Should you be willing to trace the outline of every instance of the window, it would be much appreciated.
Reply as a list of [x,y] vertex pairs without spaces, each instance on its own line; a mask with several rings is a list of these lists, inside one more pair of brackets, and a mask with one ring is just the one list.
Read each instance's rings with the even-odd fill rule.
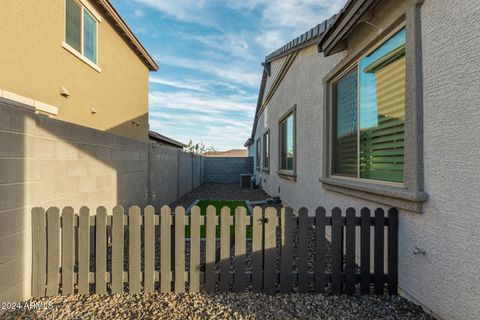
[[270,167],[270,133],[268,129],[267,132],[264,133],[263,138],[263,170],[265,171],[269,171]]
[[98,21],[91,13],[76,0],[66,0],[66,21],[65,42],[73,49],[94,64],[97,64],[97,39]]
[[404,175],[404,141],[406,68],[405,51],[406,31],[402,29],[370,54],[360,59],[354,69],[348,72],[333,84],[333,139],[332,170],[334,175],[401,183]]
[[295,169],[295,130],[295,107],[290,111],[280,120],[279,126],[280,130],[279,134],[280,140],[280,170],[287,174],[294,175]]
[[259,137],[256,142],[256,168],[259,169],[261,168],[261,162],[260,164],[261,158],[261,141]]

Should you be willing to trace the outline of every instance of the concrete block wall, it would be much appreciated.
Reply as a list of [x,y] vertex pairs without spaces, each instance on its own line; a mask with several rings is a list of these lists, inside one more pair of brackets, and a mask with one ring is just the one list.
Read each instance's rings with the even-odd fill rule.
[[72,206],[76,211],[82,206],[93,208],[100,206],[111,208],[118,204],[126,206],[137,205],[146,205],[148,201],[148,146],[146,142],[137,141],[92,129],[60,121],[35,114],[31,108],[4,99],[0,101],[0,301],[16,301],[30,297],[31,256],[30,211],[33,206]]
[[168,205],[176,201],[184,195],[203,184],[203,157],[184,152],[178,149],[151,143],[150,149],[149,162],[149,184],[150,196],[149,203],[153,205],[158,209],[164,205]]
[[206,157],[203,159],[204,163],[204,181],[214,183],[240,183],[240,174],[245,173],[253,173],[253,157],[244,157],[240,158],[226,157]]

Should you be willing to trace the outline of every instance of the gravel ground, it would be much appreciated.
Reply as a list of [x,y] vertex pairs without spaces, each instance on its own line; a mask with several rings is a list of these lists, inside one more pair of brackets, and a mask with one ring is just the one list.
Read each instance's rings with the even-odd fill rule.
[[200,293],[194,294],[153,293],[149,294],[131,295],[127,294],[119,295],[59,296],[51,298],[32,299],[32,302],[43,303],[50,307],[34,310],[10,311],[0,317],[2,319],[432,319],[418,307],[399,297],[381,296],[326,296],[310,294],[268,295],[253,293],[208,295]]

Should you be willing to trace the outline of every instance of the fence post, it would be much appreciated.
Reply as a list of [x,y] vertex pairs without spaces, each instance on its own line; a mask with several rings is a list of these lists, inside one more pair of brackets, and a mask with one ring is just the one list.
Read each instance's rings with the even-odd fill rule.
[[397,294],[398,290],[398,211],[395,207],[388,210],[388,288],[389,294]]

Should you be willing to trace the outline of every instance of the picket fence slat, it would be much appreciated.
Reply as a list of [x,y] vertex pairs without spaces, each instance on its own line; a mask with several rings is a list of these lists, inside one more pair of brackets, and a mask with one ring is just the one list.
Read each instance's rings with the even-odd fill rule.
[[355,266],[355,246],[356,238],[355,215],[355,208],[348,208],[346,212],[346,259],[345,257],[346,263],[345,271],[346,275],[346,281],[345,290],[346,294],[353,295],[355,292],[355,277],[356,273]]
[[370,231],[371,227],[370,216],[370,210],[367,208],[361,208],[361,237],[360,241],[361,251],[361,261],[360,265],[361,273],[361,294],[370,294]]
[[161,249],[160,272],[160,284],[161,292],[165,293],[171,291],[171,231],[171,209],[167,206],[163,206],[161,209],[161,222],[160,220],[161,227],[160,231],[161,245],[162,243]]
[[113,294],[123,293],[124,288],[123,274],[124,272],[124,208],[120,206],[113,207],[112,228],[112,277],[111,290]]
[[230,285],[231,281],[230,276],[230,257],[231,253],[230,232],[230,217],[231,215],[230,208],[224,206],[221,210],[221,225],[220,234],[221,238],[220,247],[220,284],[221,282],[220,290],[223,292],[228,292],[230,289]]
[[263,250],[262,246],[263,240],[263,211],[261,207],[256,207],[253,209],[252,226],[252,290],[255,292],[260,292],[262,288],[263,276]]
[[59,235],[60,231],[60,212],[58,208],[54,207],[48,209],[47,214],[47,255],[48,259],[47,266],[47,283],[46,296],[52,296],[58,294],[59,275],[60,259],[60,239]]
[[129,209],[129,278],[129,293],[133,294],[137,294],[141,292],[141,275],[140,271],[141,265],[141,254],[140,231],[140,209],[138,206],[134,206]]
[[[383,294],[385,284],[389,294],[398,294],[398,211],[392,207],[385,216],[385,210],[381,208],[372,211],[366,207],[360,210],[333,208],[328,216],[324,207],[318,207],[313,215],[307,208],[300,208],[296,217],[292,208],[267,208],[255,207],[248,217],[246,207],[237,207],[233,215],[228,207],[221,208],[219,216],[215,207],[209,206],[204,214],[198,207],[193,207],[187,215],[183,207],[177,207],[173,213],[169,206],[162,207],[158,216],[152,206],[145,206],[143,216],[139,206],[129,207],[127,216],[122,206],[115,206],[110,214],[105,207],[97,207],[95,215],[91,216],[89,207],[82,207],[77,215],[71,207],[48,209],[32,208],[32,296],[64,294],[88,294],[93,284],[95,293],[123,293],[128,286],[129,293],[154,292],[158,285],[161,292],[198,292],[203,288],[207,292],[243,292],[250,283],[252,290],[268,294],[293,292],[306,293],[314,286],[315,292],[324,293],[327,287],[332,294],[355,294],[358,285],[361,294],[369,294],[372,286],[374,294]],[[331,242],[331,264],[327,270],[325,251],[328,244],[326,235]],[[189,270],[185,269],[186,246],[190,250]],[[158,252],[160,260],[160,269],[156,269],[156,256]],[[245,269],[248,256],[251,261],[251,270]],[[309,248],[314,248],[314,257],[309,255]],[[90,272],[91,260],[96,268]],[[313,258],[313,271],[308,268]],[[373,273],[369,268],[373,257]],[[387,257],[386,267],[384,261],[385,253]],[[126,262],[129,269],[123,270]],[[157,225],[160,233],[157,239]],[[370,251],[373,245],[373,256]]]
[[62,211],[62,265],[61,269],[62,289],[62,294],[73,294],[74,292],[74,248],[74,209],[71,207],[65,207]]
[[244,291],[245,287],[245,270],[246,248],[246,211],[245,207],[237,207],[235,211],[235,249],[234,247],[235,255],[235,271],[234,286],[235,292],[240,292]]
[[380,208],[375,210],[375,217],[374,248],[374,294],[382,295],[384,291],[384,283],[383,279],[384,269],[384,210]]
[[263,274],[264,280],[263,289],[266,294],[271,294],[275,293],[277,280],[276,277],[276,231],[277,209],[270,207],[266,209],[265,216],[265,222],[264,254],[264,270]]
[[215,289],[215,284],[216,280],[215,278],[216,242],[216,208],[211,205],[207,207],[206,220],[206,243],[205,266],[205,289],[207,293],[213,293]]
[[324,207],[316,208],[315,223],[315,286],[315,292],[323,294],[325,291],[325,233],[325,221],[326,213]]
[[342,227],[341,212],[340,208],[337,207],[332,210],[332,236],[331,234],[332,242],[332,271],[331,290],[334,295],[338,295],[342,293],[341,273],[342,265]]
[[32,209],[32,242],[33,246],[32,255],[32,296],[41,297],[45,296],[46,278],[47,249],[46,234],[46,220],[45,209],[38,207]]
[[107,272],[106,263],[107,257],[106,253],[107,241],[107,212],[105,207],[98,207],[96,214],[96,221],[95,230],[96,228],[95,239],[95,293],[100,294],[105,294],[107,281],[106,276],[106,270]]
[[155,286],[155,224],[155,210],[153,206],[147,206],[144,211],[144,235],[145,239],[144,258],[144,290],[146,293],[150,293],[154,292]]
[[280,267],[280,293],[287,293],[291,292],[292,288],[292,268],[293,246],[293,237],[295,225],[295,222],[293,218],[293,212],[292,208],[288,207],[281,210],[281,250]]
[[[78,294],[88,294],[90,290],[89,288],[90,260],[90,245],[91,236],[90,223],[90,209],[86,207],[81,207],[79,214],[79,219],[78,242]],[[123,242],[123,235],[122,240]]]
[[298,229],[298,271],[299,275],[298,284],[298,293],[304,293],[308,292],[308,229],[308,211],[304,206],[299,210]]
[[177,207],[175,210],[175,293],[185,293],[185,218],[185,209],[182,207]]
[[191,210],[190,236],[190,288],[190,292],[200,292],[200,207],[194,206]]

